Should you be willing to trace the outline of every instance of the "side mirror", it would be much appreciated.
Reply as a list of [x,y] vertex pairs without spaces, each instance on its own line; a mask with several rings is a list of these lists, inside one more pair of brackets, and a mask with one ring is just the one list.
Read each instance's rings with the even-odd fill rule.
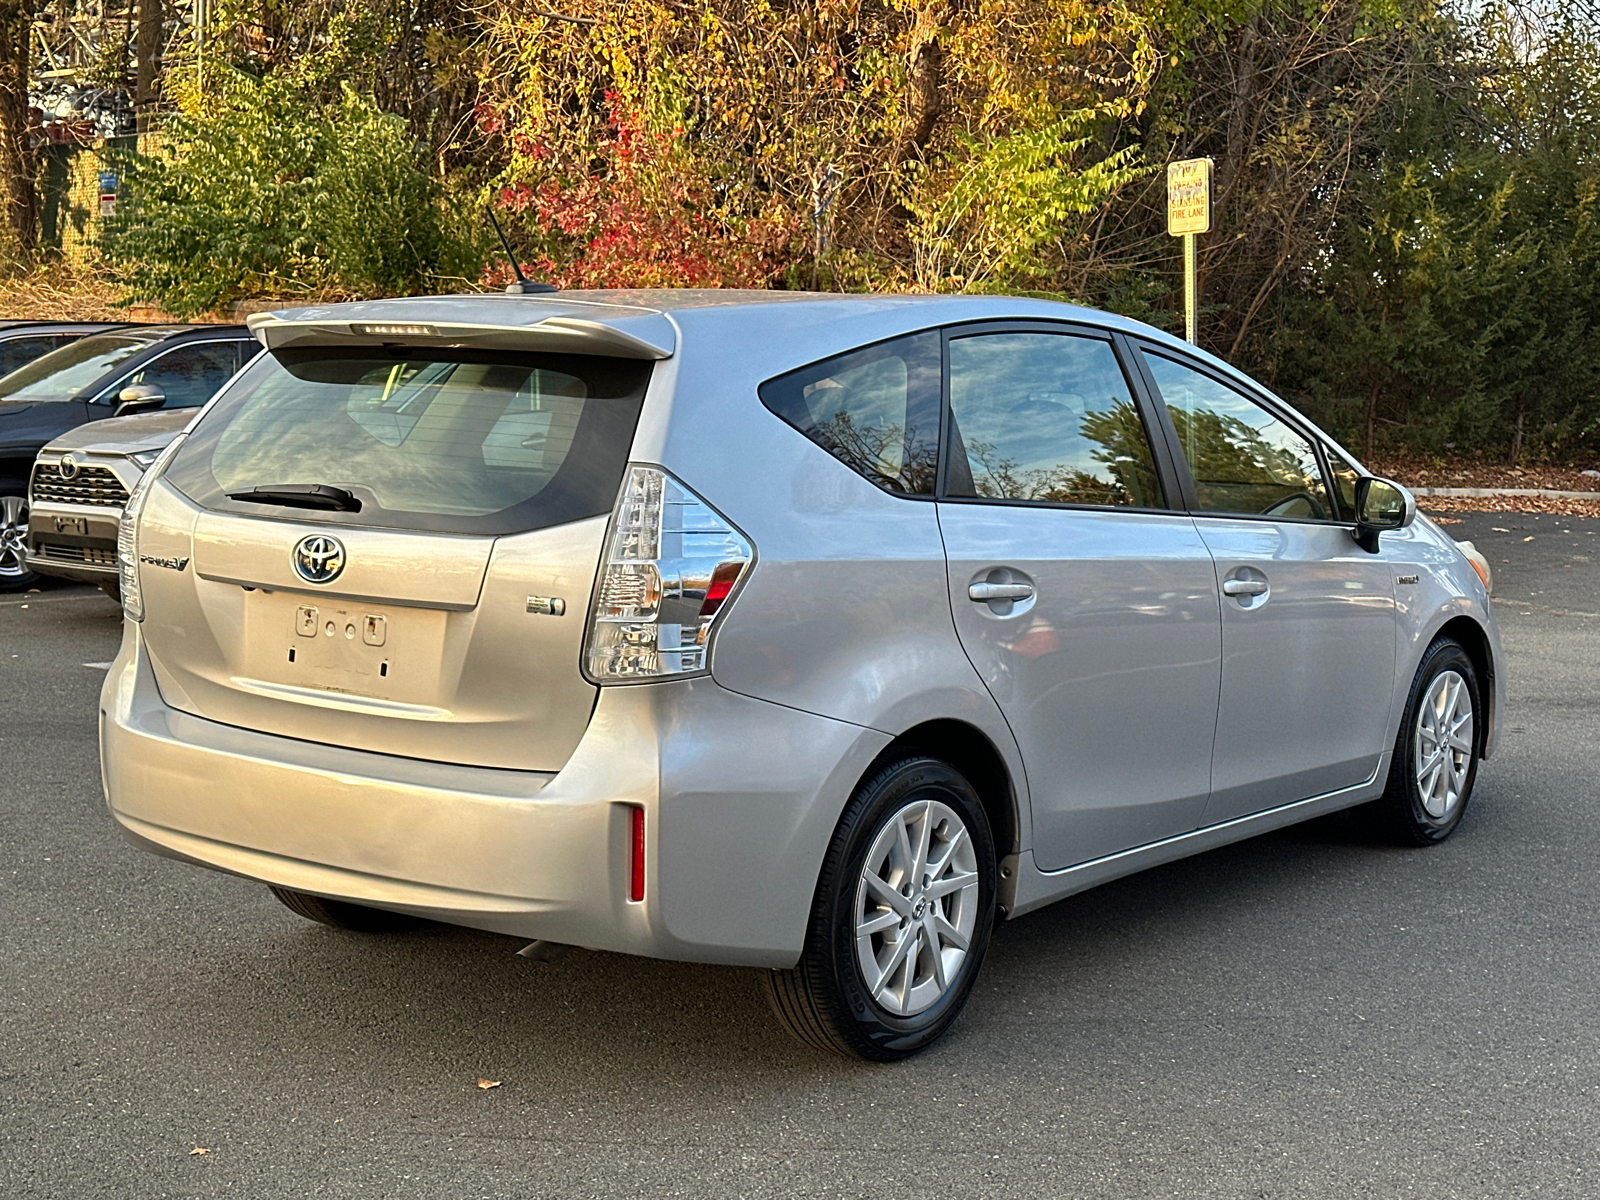
[[113,416],[120,416],[158,409],[164,406],[166,399],[164,392],[159,387],[149,384],[134,384],[122,389],[118,394]]
[[1357,480],[1355,500],[1356,518],[1355,539],[1362,548],[1372,553],[1377,553],[1379,534],[1384,531],[1403,528],[1411,524],[1416,514],[1415,499],[1407,489],[1390,480],[1379,477],[1368,476]]

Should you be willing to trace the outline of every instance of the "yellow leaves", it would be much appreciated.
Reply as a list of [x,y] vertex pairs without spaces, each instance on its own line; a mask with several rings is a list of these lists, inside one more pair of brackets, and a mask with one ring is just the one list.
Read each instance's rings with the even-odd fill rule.
[[477,1081],[477,1087],[482,1090],[490,1090],[501,1086],[501,1081],[497,1079],[479,1078]]
[[211,1151],[207,1148],[196,1145],[188,1152],[188,1156],[201,1156],[208,1155]]

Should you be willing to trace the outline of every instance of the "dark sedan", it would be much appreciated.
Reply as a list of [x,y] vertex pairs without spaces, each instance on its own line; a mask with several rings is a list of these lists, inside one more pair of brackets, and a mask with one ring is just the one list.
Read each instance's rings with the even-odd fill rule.
[[260,348],[244,326],[170,325],[121,328],[70,342],[0,379],[0,592],[22,588],[37,578],[26,564],[28,476],[37,452],[54,437],[88,422],[139,410],[199,408]]

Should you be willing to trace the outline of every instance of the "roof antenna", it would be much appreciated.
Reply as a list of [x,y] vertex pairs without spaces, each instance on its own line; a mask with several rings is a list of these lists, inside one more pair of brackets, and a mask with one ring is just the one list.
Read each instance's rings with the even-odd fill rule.
[[495,215],[492,205],[486,205],[486,212],[509,261],[515,280],[504,289],[507,294],[533,294],[553,292],[560,290],[553,285],[545,282],[531,281],[524,276],[516,257],[502,228]]

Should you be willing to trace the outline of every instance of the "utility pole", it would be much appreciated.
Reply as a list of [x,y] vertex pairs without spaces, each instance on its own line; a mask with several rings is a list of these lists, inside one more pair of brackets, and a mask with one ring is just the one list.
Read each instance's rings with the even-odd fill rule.
[[134,100],[137,132],[142,134],[148,131],[155,106],[159,97],[158,84],[160,65],[162,22],[161,0],[138,0],[135,77],[136,81]]
[[1205,158],[1174,162],[1168,165],[1168,235],[1183,237],[1185,339],[1192,344],[1197,344],[1198,322],[1198,287],[1197,236],[1209,231],[1211,223],[1211,186],[1213,159]]

